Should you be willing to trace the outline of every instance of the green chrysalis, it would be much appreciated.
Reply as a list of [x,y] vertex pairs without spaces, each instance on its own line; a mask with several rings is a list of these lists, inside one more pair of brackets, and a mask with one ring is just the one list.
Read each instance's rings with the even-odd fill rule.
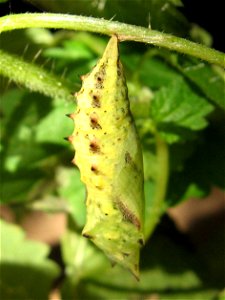
[[76,151],[74,161],[81,171],[81,180],[85,183],[87,190],[87,222],[82,232],[83,236],[89,238],[113,261],[129,269],[138,279],[139,275],[139,258],[140,248],[144,242],[143,233],[143,210],[144,202],[143,179],[143,162],[141,149],[135,126],[130,112],[127,88],[122,65],[119,59],[118,44],[117,36],[113,36],[110,40],[102,57],[90,73],[82,77],[82,89],[76,94],[77,100],[77,111],[71,116],[75,122],[75,129],[70,139]]

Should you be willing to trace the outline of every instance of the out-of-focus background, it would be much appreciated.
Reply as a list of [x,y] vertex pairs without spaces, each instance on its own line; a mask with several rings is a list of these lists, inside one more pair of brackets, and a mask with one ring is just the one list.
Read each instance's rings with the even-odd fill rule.
[[[79,235],[85,220],[85,211],[84,207],[85,191],[79,180],[79,171],[69,164],[73,156],[73,149],[62,140],[63,136],[71,134],[73,126],[67,121],[61,121],[62,115],[73,109],[73,103],[65,104],[58,100],[51,102],[47,97],[29,93],[24,87],[14,83],[1,76],[1,94],[2,106],[1,111],[3,139],[1,146],[3,150],[1,201],[1,218],[7,222],[2,225],[1,233],[3,260],[2,266],[3,282],[1,288],[6,300],[47,299],[138,299],[161,300],[175,299],[220,300],[224,299],[225,265],[224,249],[225,245],[225,201],[223,189],[224,185],[224,165],[223,156],[224,144],[222,124],[224,119],[224,113],[213,101],[221,98],[225,91],[220,88],[224,82],[212,87],[212,92],[208,92],[204,74],[214,79],[221,70],[212,69],[206,64],[202,73],[193,74],[185,73],[187,69],[199,64],[199,61],[190,61],[181,55],[171,55],[159,49],[156,55],[149,52],[147,46],[130,43],[121,46],[121,58],[125,65],[133,112],[143,144],[146,178],[146,193],[153,195],[154,188],[152,184],[157,167],[152,137],[146,134],[144,124],[148,124],[143,111],[147,112],[153,96],[161,100],[161,89],[171,90],[174,82],[180,83],[184,88],[177,98],[189,91],[194,103],[204,98],[205,103],[195,109],[210,111],[209,116],[205,113],[209,125],[193,135],[188,126],[180,133],[173,128],[180,120],[171,121],[171,131],[162,131],[171,151],[171,176],[165,213],[142,253],[141,265],[142,273],[140,283],[136,283],[130,275],[116,267],[112,269],[97,250]],[[47,11],[101,16],[148,27],[148,22],[156,29],[202,42],[224,52],[223,25],[221,14],[223,3],[218,0],[212,3],[192,0],[182,1],[184,6],[173,7],[179,0],[137,1],[127,1],[125,5],[115,3],[103,10],[107,1],[57,1],[35,0],[29,1],[10,0],[0,3],[0,15],[27,12],[43,12]],[[102,52],[107,40],[99,36],[50,30],[31,30],[3,34],[0,38],[0,48],[46,68],[61,78],[68,80],[72,92],[79,90],[80,84],[78,76],[90,70]],[[153,11],[143,17],[142,12],[132,11],[132,6],[137,7],[139,2],[145,7],[149,4]],[[38,241],[42,244],[29,244],[29,241]],[[211,109],[211,104],[215,105],[213,114]],[[36,287],[40,279],[39,293]],[[143,98],[147,103],[139,104]],[[53,123],[56,129],[50,129]],[[145,57],[142,63],[140,56]],[[168,123],[158,120],[164,125]],[[8,224],[17,225],[12,228]],[[186,84],[190,85],[188,91]],[[137,76],[131,76],[136,72]]]

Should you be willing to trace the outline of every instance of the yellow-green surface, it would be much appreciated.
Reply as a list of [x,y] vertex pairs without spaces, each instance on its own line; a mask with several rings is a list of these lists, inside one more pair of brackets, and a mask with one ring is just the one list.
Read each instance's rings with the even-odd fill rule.
[[113,36],[109,42],[103,56],[91,72],[82,77],[83,85],[77,96],[77,111],[71,116],[75,122],[75,129],[70,139],[76,151],[74,160],[81,173],[81,179],[87,187],[87,222],[83,230],[83,235],[91,239],[112,260],[131,270],[135,276],[139,277],[139,256],[140,248],[143,243],[143,205],[144,201],[143,184],[143,167],[141,150],[135,127],[130,112],[125,78],[123,74],[123,69],[119,58],[117,37]]

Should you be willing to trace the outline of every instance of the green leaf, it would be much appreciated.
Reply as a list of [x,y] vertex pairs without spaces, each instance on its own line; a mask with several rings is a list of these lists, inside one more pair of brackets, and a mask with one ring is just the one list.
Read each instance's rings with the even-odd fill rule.
[[[156,56],[161,54],[162,50],[154,48],[143,48],[139,49],[136,44],[131,48],[126,48],[125,45],[123,50],[123,45],[120,46],[121,50],[121,59],[125,66],[127,70],[128,78],[131,77],[132,82],[131,80],[130,84],[136,85],[140,84],[148,87],[154,90],[158,89],[169,84],[174,81],[182,78],[182,75],[175,69],[165,62],[164,58],[158,57]],[[142,50],[141,56],[139,55]],[[128,52],[128,50],[133,52]],[[130,96],[130,89],[129,94]],[[145,52],[142,51],[145,50]]]
[[74,277],[74,281],[77,282],[83,278],[91,278],[95,277],[96,270],[104,269],[111,266],[104,254],[93,245],[88,239],[84,238],[81,234],[76,232],[76,227],[74,227],[73,222],[70,218],[67,230],[63,236],[61,244],[63,257],[67,267],[66,271],[68,276]]
[[204,29],[198,25],[197,24],[193,24],[190,32],[191,39],[197,42],[205,45],[209,47],[213,46],[212,45],[213,40],[211,35]]
[[66,231],[61,241],[61,247],[62,251],[63,259],[66,265],[66,279],[62,287],[62,295],[64,299],[82,298],[82,294],[80,288],[81,281],[86,278],[95,278],[96,271],[100,272],[106,268],[110,267],[108,260],[103,253],[94,246],[89,240],[85,238],[79,233],[77,233],[77,229],[73,219],[69,218],[68,222],[68,226]]
[[[156,190],[156,186],[155,182],[148,180],[147,179],[144,183],[145,199],[145,207],[144,224],[144,228],[145,234],[149,235],[149,230],[151,230],[152,226],[156,226],[158,222],[157,222],[161,215],[165,212],[165,208],[163,206],[159,209],[155,209],[154,206],[154,198]],[[154,224],[153,224],[153,220],[157,220]]]
[[75,168],[58,168],[57,171],[56,175],[57,187],[57,191],[60,197],[65,198],[68,203],[71,216],[76,224],[80,227],[83,227],[85,223],[86,218],[85,193],[85,188],[83,184],[81,183],[80,178],[80,173],[78,169],[74,167]]
[[[181,238],[170,223],[164,220],[164,225],[154,235],[149,243],[144,247],[141,257],[141,275],[139,283],[128,273],[123,269],[117,265],[112,268],[104,259],[103,255],[87,241],[73,233],[71,226],[70,229],[70,235],[66,234],[63,246],[67,253],[67,257],[66,261],[68,265],[67,278],[62,293],[63,298],[69,299],[74,295],[78,295],[86,300],[91,294],[91,299],[117,299],[135,299],[139,296],[145,297],[151,294],[159,294],[160,298],[165,299],[167,295],[184,295],[188,294],[193,295],[210,294],[210,291],[205,291],[201,277],[206,270],[206,266],[202,264],[195,252],[189,248],[187,250],[187,245],[181,242]],[[68,239],[70,236],[70,243]],[[167,250],[165,256],[165,249]]]
[[[13,89],[11,90],[6,92],[2,95],[1,96],[1,117],[2,129],[5,127],[7,129],[7,133],[9,132],[7,127],[10,120],[11,119],[13,119],[13,114],[18,108],[20,104],[25,96],[26,92],[22,91],[20,91],[17,89]],[[3,130],[2,135],[4,135],[4,131]]]
[[43,173],[35,169],[30,169],[28,170],[21,170],[17,172],[13,173],[9,172],[3,172],[1,169],[1,180],[2,180],[0,192],[0,202],[4,203],[8,203],[23,202],[30,200],[30,197],[34,188],[34,191],[43,179]]
[[[52,106],[50,99],[35,93],[28,93],[23,91],[15,90],[10,90],[1,97],[1,104],[3,127],[3,132],[2,138],[6,144],[11,143],[18,142],[18,139],[23,140],[31,139],[34,140],[34,129],[38,122],[40,118],[44,117],[50,110]],[[17,141],[12,140],[17,136]]]
[[32,42],[37,45],[46,46],[53,46],[56,42],[56,38],[53,32],[52,33],[49,29],[43,28],[27,28],[25,31],[26,35],[30,40]]
[[91,34],[93,33],[83,32],[77,32],[73,41],[72,39],[73,44],[75,42],[82,43],[83,47],[85,46],[85,49],[89,49],[90,52],[90,49],[92,53],[96,54],[98,57],[102,55],[107,44],[107,38],[103,38],[102,36],[96,35]]
[[44,55],[47,57],[55,58],[60,59],[72,61],[74,61],[78,59],[89,59],[94,58],[92,54],[82,42],[73,40],[68,40],[63,43],[63,47],[62,48],[58,47],[52,47],[44,51]]
[[152,58],[148,59],[147,60],[148,56],[146,52],[146,59],[143,59],[143,62],[140,69],[139,68],[140,78],[141,82],[146,85],[151,87],[153,89],[158,89],[169,84],[182,78],[182,76],[162,60],[158,58]]
[[46,150],[41,145],[37,145],[35,139],[35,128],[40,118],[41,118],[51,109],[51,103],[44,97],[37,94],[31,94],[16,90],[11,90],[3,95],[1,104],[2,116],[2,149],[3,161],[1,167],[11,172],[15,171],[20,167],[29,167],[33,166],[34,162],[44,158],[46,154]]
[[69,134],[73,130],[72,121],[66,118],[65,114],[74,110],[74,103],[66,103],[66,104],[61,101],[55,101],[53,102],[38,94],[31,94],[17,90],[13,90],[4,94],[2,101],[2,136],[3,153],[5,161],[4,167],[9,171],[13,171],[20,168],[37,166],[41,161],[45,160],[47,156],[52,156],[66,150],[64,146],[69,145],[62,139]]
[[20,300],[29,299],[34,300],[47,299],[51,287],[54,279],[59,275],[59,269],[56,264],[49,260],[47,257],[49,250],[48,246],[41,243],[28,240],[25,238],[25,234],[18,226],[9,224],[1,220],[1,254],[0,258],[1,268],[1,280],[0,284],[1,288],[1,295],[4,300],[11,300],[16,299]]
[[195,84],[197,88],[199,88],[202,93],[221,108],[225,109],[224,86],[224,72],[221,68],[219,71],[211,66],[205,63],[194,58],[186,58],[179,56],[173,57],[172,65],[176,67],[181,73]]
[[200,137],[198,143],[196,140],[191,147],[183,143],[183,148],[192,148],[190,153],[185,157],[185,149],[183,152],[183,156],[182,161],[176,163],[175,158],[174,158],[177,152],[172,150],[171,156],[173,157],[172,162],[174,169],[170,176],[169,187],[167,197],[167,206],[177,205],[181,201],[186,200],[192,197],[202,197],[207,195],[210,191],[212,186],[217,186],[223,189],[225,188],[224,172],[223,163],[225,160],[225,144],[220,142],[224,139],[224,132],[215,128],[208,128]]
[[149,118],[150,104],[153,95],[151,91],[148,87],[144,86],[140,87],[139,85],[136,85],[131,82],[128,83],[130,106],[130,107],[132,114],[136,119],[141,118]]
[[145,180],[155,180],[157,176],[157,170],[158,167],[157,162],[157,158],[155,154],[151,151],[146,151],[144,148],[143,153],[144,170],[144,174]]
[[[2,185],[1,192],[1,201],[6,202],[21,202],[31,200],[34,191],[40,183],[47,179],[49,185],[49,168],[52,168],[52,163],[56,164],[56,156],[59,160],[60,155],[65,151],[65,146],[69,145],[62,139],[72,131],[72,121],[65,117],[65,112],[70,112],[69,105],[64,105],[59,101],[54,101],[54,107],[49,100],[38,94],[30,94],[22,91],[12,90],[2,96],[1,108],[2,110],[2,146],[1,153],[2,157],[1,166]],[[51,110],[50,114],[47,113]],[[61,124],[65,124],[63,127]]]
[[183,140],[193,138],[193,131],[197,131],[202,129],[206,127],[208,123],[205,117],[213,110],[213,106],[206,101],[203,97],[201,97],[192,90],[190,86],[186,84],[184,80],[177,80],[171,84],[166,87],[162,87],[159,91],[155,93],[155,96],[152,102],[151,111],[151,116],[156,124],[158,130],[166,141],[170,143],[176,142],[183,139]]
[[61,145],[65,146],[69,144],[63,139],[66,137],[72,132],[73,128],[73,124],[71,120],[65,115],[72,112],[73,112],[75,108],[75,102],[65,103],[62,101],[55,101],[52,111],[41,120],[37,125],[35,130],[36,132],[36,141],[39,142],[52,143]]

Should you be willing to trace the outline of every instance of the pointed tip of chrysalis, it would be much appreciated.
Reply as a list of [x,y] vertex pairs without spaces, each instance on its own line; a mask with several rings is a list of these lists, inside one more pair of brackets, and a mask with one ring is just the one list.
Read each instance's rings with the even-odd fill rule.
[[140,280],[140,275],[139,268],[135,269],[136,268],[134,268],[130,269],[130,270],[135,279],[139,282]]
[[139,264],[139,260],[134,263],[134,261],[124,260],[125,261],[121,264],[128,269],[137,281],[140,281],[140,277]]
[[118,46],[118,36],[115,34],[113,34],[110,39],[106,48],[106,50],[109,46],[110,49],[115,48],[119,47]]
[[[136,265],[129,266],[125,266],[130,272],[139,283],[140,279],[140,273],[138,265],[134,264]],[[115,265],[117,264],[117,262],[111,259],[110,258],[110,263],[112,268],[116,266]]]
[[112,60],[116,59],[117,62],[117,60],[119,55],[118,48],[118,37],[115,35],[113,35],[110,39],[108,43],[103,56],[105,60],[106,57]]

